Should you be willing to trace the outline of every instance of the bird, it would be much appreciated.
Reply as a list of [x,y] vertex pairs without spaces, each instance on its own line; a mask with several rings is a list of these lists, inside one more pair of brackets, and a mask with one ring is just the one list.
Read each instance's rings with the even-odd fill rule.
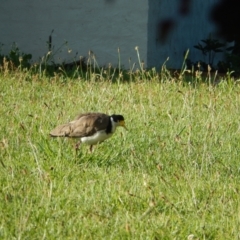
[[115,114],[109,115],[103,113],[93,112],[87,112],[89,113],[84,113],[77,116],[74,120],[69,122],[65,124],[60,125],[53,129],[50,133],[50,137],[62,137],[75,138],[79,138],[80,140],[75,146],[77,151],[81,143],[85,144],[90,145],[90,152],[92,152],[93,145],[95,145],[104,141],[112,136],[118,126],[122,126],[127,130],[125,123],[124,116]]

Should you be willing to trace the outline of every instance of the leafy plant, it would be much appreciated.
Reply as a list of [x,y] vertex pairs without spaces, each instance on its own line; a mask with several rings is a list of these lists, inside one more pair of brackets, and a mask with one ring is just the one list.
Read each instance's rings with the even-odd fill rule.
[[220,42],[220,41],[216,39],[212,39],[210,36],[209,38],[201,40],[202,43],[203,41],[203,44],[199,43],[193,47],[201,51],[203,55],[208,56],[208,64],[211,66],[213,66],[214,62],[215,54],[221,52],[223,52],[223,48],[225,45],[225,44]]
[[2,57],[5,57],[7,61],[10,61],[14,67],[18,67],[21,66],[23,68],[29,68],[31,65],[30,60],[32,59],[32,55],[21,52],[16,44],[17,43],[13,43],[12,47],[8,55]]

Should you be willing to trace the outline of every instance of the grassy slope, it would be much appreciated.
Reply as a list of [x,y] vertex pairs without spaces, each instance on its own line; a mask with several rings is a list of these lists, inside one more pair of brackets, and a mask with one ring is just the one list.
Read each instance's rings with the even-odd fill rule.
[[[28,81],[23,80],[24,75],[0,75],[0,124],[1,128],[0,135],[0,197],[0,239],[151,239],[239,239],[240,212],[239,197],[240,186],[239,161],[240,127],[239,123],[240,109],[240,90],[238,85],[232,86],[222,83],[215,88],[202,84],[195,88],[191,85],[170,82],[160,83],[156,81],[114,84],[108,82],[58,81],[49,82],[45,79]],[[94,153],[89,155],[87,146],[83,146],[76,156],[72,140],[52,139],[47,135],[52,128],[73,118],[80,112],[97,111],[108,113],[119,113],[124,114],[129,131],[119,128],[113,137],[95,148]]]

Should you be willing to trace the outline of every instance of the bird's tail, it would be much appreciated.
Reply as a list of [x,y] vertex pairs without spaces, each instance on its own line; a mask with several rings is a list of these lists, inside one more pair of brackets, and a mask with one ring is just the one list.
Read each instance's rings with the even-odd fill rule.
[[58,126],[50,132],[50,136],[55,137],[69,137],[69,135],[70,135],[72,131],[71,125],[72,124],[69,123],[65,124]]

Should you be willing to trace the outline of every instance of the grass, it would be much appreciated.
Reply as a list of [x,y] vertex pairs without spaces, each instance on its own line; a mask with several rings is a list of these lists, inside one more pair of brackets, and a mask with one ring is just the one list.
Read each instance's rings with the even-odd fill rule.
[[[149,80],[140,78],[144,73],[134,81],[125,82],[119,81],[113,83],[106,78],[93,77],[87,81],[79,79],[72,80],[60,75],[51,78],[35,75],[22,71],[13,73],[0,72],[0,99],[1,103],[0,114],[0,185],[0,239],[240,239],[240,213],[239,186],[240,178],[239,150],[240,146],[240,90],[239,85],[223,81],[215,87],[204,83],[195,84],[176,81],[159,81],[155,75]],[[79,112],[95,111],[124,114],[129,131],[119,128],[112,138],[95,147],[94,152],[90,154],[87,146],[82,145],[79,153],[75,154],[73,141],[66,139],[51,139],[48,134],[53,127],[74,118]]]

